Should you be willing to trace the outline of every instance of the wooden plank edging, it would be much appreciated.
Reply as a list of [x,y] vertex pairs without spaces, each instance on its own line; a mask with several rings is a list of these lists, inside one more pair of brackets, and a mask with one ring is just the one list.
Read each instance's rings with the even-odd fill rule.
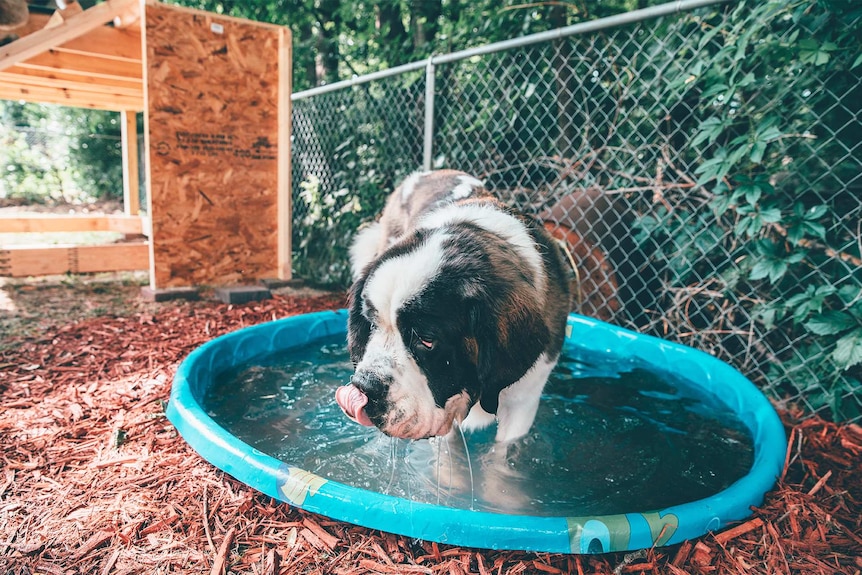
[[50,275],[70,273],[86,273],[145,270],[149,268],[149,247],[147,242],[134,243],[81,246],[11,247],[0,249],[0,276],[20,277]]

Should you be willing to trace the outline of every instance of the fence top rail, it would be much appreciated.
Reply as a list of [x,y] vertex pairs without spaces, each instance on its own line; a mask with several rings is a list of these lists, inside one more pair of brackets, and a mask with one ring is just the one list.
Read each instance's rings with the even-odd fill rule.
[[298,92],[291,95],[291,99],[295,101],[357,85],[431,67],[440,64],[451,63],[469,58],[577,35],[586,34],[605,29],[621,26],[677,13],[685,12],[708,6],[724,3],[731,0],[678,0],[591,21],[583,22],[560,28],[441,55],[434,55],[422,60],[359,76]]

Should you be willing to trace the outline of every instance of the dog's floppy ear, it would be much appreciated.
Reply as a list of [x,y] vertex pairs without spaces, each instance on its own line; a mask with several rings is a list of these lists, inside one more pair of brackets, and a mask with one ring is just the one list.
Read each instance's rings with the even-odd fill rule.
[[348,296],[348,329],[347,333],[348,347],[352,361],[354,365],[360,361],[364,353],[370,336],[372,326],[363,313],[362,292],[364,288],[367,277],[367,273],[362,273],[358,279],[354,282],[349,291]]
[[519,380],[532,366],[548,343],[549,337],[548,328],[541,319],[541,315],[522,305],[511,305],[511,301],[495,306],[492,300],[481,298],[472,302],[469,309],[469,320],[478,350],[477,357],[477,372],[480,385],[480,404],[485,411],[493,414],[497,412],[500,391]]

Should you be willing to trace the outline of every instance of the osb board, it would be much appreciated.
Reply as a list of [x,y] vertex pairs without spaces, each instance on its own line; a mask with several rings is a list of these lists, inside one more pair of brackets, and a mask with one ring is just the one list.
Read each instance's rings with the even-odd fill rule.
[[286,28],[213,15],[209,13],[147,3],[144,26],[147,97],[146,107],[150,213],[152,217],[151,287],[246,284],[264,277],[283,277],[279,262],[279,196],[286,202],[285,183],[279,180],[278,156],[289,157],[279,147],[289,146],[289,108],[285,67],[289,70],[289,33]]

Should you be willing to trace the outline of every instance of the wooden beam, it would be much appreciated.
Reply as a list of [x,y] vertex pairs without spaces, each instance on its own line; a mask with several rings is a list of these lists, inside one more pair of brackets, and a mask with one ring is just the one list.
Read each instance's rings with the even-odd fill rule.
[[137,4],[139,0],[108,0],[72,17],[57,26],[32,33],[0,48],[0,70],[4,69],[33,57],[68,41],[78,37],[111,21],[117,16],[126,13],[132,4]]
[[84,91],[32,86],[24,84],[1,82],[0,87],[0,99],[17,100],[32,102],[50,103],[65,106],[114,111],[129,110],[141,110],[143,106],[143,97],[130,96],[101,91],[97,88],[93,91]]
[[280,29],[278,52],[278,129],[278,171],[276,188],[278,196],[277,217],[278,240],[277,271],[279,279],[288,280],[292,278],[292,251],[291,240],[292,236],[291,173],[291,149],[290,145],[291,123],[291,102],[290,98],[292,83],[291,79],[292,61],[291,34],[289,28]]
[[140,212],[139,186],[137,117],[135,112],[123,110],[121,114],[121,124],[123,168],[124,210],[127,215],[136,215]]
[[83,9],[77,1],[73,0],[70,2],[60,2],[57,8],[51,16],[46,26],[48,28],[52,28],[58,26],[70,18],[83,12]]
[[0,72],[0,84],[15,84],[35,87],[54,88],[85,92],[92,92],[101,91],[129,96],[142,97],[143,89],[143,82],[138,80],[103,78],[51,70],[41,70],[14,66],[3,72]]
[[131,60],[140,62],[142,58],[141,32],[138,26],[121,29],[104,26],[88,32],[85,36],[73,39],[53,49],[65,52],[74,52],[87,55],[96,55],[102,57]]
[[72,74],[86,75],[110,79],[138,80],[143,81],[143,69],[141,61],[131,60],[121,60],[110,58],[103,58],[92,54],[84,55],[72,52],[65,52],[58,50],[50,50],[17,65],[21,68]]
[[144,228],[141,216],[117,215],[65,215],[43,214],[29,214],[16,216],[0,215],[0,233],[35,233],[58,232],[116,232],[126,234],[142,234]]
[[104,245],[82,246],[14,247],[0,249],[0,276],[20,277],[63,274],[68,273],[87,273],[144,270],[149,267],[148,243],[129,243]]

